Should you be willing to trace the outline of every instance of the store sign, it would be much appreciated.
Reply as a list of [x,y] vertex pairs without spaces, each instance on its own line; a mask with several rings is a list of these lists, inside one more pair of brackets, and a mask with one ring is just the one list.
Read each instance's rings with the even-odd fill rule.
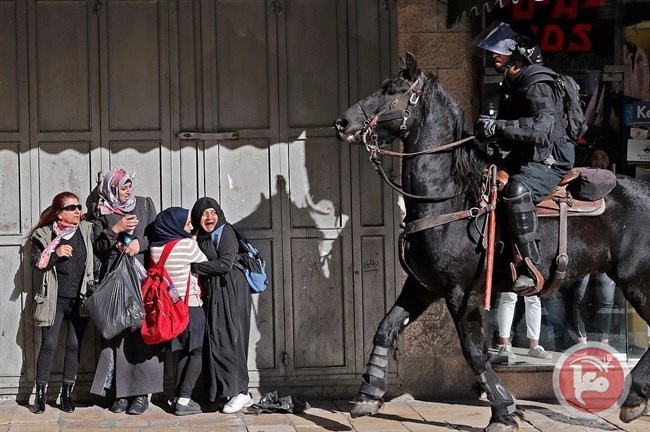
[[641,162],[646,163],[650,162],[650,140],[644,140],[628,139],[627,144],[627,162]]
[[604,56],[614,53],[614,19],[602,19],[601,9],[607,5],[612,0],[501,0],[491,1],[485,0],[484,3],[490,3],[491,7],[487,17],[492,20],[500,20],[508,23],[519,33],[531,35],[535,37],[544,53],[562,52],[572,54],[578,54],[591,52]]
[[641,102],[637,102],[632,104],[632,122],[635,124],[650,124],[650,101],[643,101]]

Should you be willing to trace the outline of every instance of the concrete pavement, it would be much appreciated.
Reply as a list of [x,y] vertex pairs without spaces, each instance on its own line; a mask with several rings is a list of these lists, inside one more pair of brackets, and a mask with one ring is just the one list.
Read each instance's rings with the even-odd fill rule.
[[[170,413],[163,403],[152,404],[147,412],[139,416],[115,414],[100,406],[79,404],[74,413],[63,413],[54,405],[48,405],[45,413],[37,415],[30,412],[31,406],[18,404],[15,400],[0,401],[0,432],[29,431],[39,432],[62,431],[154,431],[158,432],[186,430],[194,432],[301,432],[334,431],[376,432],[391,431],[417,432],[454,431],[481,431],[487,424],[491,413],[486,401],[462,401],[447,403],[418,401],[405,394],[387,403],[377,416],[351,419],[349,413],[351,406],[347,401],[309,401],[311,408],[300,414],[246,414],[242,412],[235,414],[223,414],[215,411],[196,415],[178,417]],[[603,419],[597,418],[593,419],[573,418],[559,403],[518,400],[519,406],[525,414],[525,421],[520,424],[520,430],[557,432],[572,431],[614,431],[647,432],[650,428],[650,415],[629,424],[620,423],[617,413]]]

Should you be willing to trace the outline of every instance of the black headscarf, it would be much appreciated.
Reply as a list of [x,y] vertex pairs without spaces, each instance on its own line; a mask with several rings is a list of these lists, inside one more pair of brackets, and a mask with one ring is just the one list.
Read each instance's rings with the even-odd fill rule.
[[191,209],[191,221],[195,231],[197,234],[197,239],[200,241],[206,237],[210,236],[211,232],[206,232],[202,227],[200,223],[203,212],[208,209],[212,208],[216,211],[218,219],[215,229],[227,223],[225,216],[221,207],[217,201],[210,197],[203,197],[198,199]]
[[150,245],[155,247],[162,246],[173,240],[186,238],[190,238],[192,235],[184,230],[187,220],[189,212],[187,209],[180,207],[170,207],[157,214],[152,226],[150,238]]

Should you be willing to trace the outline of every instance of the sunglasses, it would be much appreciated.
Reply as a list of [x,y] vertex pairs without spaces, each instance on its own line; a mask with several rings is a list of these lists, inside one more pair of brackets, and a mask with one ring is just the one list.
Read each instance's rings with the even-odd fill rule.
[[64,207],[63,206],[61,210],[66,211],[72,211],[77,210],[81,211],[82,209],[82,205],[79,204],[75,205],[71,204]]

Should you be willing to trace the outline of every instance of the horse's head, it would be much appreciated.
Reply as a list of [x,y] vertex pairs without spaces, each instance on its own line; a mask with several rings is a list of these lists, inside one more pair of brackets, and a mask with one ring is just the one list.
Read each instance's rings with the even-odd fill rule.
[[348,108],[335,122],[338,138],[351,143],[361,143],[378,146],[390,144],[397,137],[406,138],[413,123],[412,115],[418,103],[424,82],[424,75],[417,66],[417,61],[411,53],[407,53],[405,58],[400,57],[400,70],[395,76],[385,82],[379,90]]

